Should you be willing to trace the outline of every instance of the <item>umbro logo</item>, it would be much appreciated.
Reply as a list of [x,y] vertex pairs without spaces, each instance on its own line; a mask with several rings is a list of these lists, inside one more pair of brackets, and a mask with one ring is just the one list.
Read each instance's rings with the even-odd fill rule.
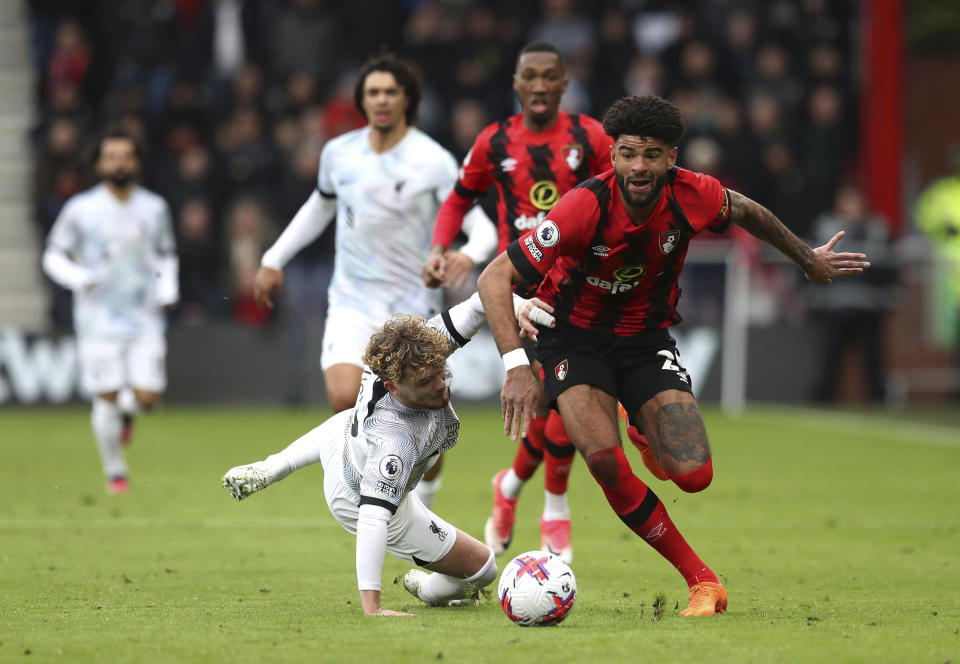
[[592,250],[595,256],[604,257],[609,256],[610,248],[605,245],[601,244],[602,245],[593,246]]
[[518,163],[517,159],[510,157],[503,159],[500,163],[500,167],[503,172],[510,172],[516,169]]
[[645,535],[644,538],[645,539],[652,542],[656,541],[666,533],[666,528],[663,522],[661,522]]

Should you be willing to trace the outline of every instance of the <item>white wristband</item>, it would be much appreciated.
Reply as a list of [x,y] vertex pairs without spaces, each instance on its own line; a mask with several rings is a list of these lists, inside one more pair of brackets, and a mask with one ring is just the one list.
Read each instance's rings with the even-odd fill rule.
[[529,366],[529,361],[526,352],[523,348],[517,348],[502,355],[502,358],[506,372],[518,366]]

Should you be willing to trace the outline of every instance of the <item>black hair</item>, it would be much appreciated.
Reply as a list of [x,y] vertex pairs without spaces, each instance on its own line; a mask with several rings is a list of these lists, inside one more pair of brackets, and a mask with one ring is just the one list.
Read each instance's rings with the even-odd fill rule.
[[142,163],[143,159],[143,148],[138,140],[128,131],[118,125],[112,125],[103,131],[94,146],[92,156],[92,161],[94,165],[99,161],[103,144],[106,140],[115,139],[122,139],[130,141],[134,148],[135,158]]
[[541,41],[530,43],[523,47],[518,53],[516,66],[519,66],[520,57],[525,54],[532,53],[551,53],[557,55],[561,65],[565,67],[565,59],[563,55],[557,47],[549,42]]
[[620,135],[627,135],[647,137],[659,139],[672,147],[678,146],[685,133],[686,126],[679,109],[671,102],[658,96],[651,95],[623,97],[616,101],[605,113],[602,123],[605,133],[616,141]]
[[391,53],[383,53],[369,59],[361,69],[355,86],[354,95],[355,105],[360,114],[366,117],[363,105],[364,84],[368,75],[373,72],[386,72],[392,74],[398,83],[404,90],[409,103],[405,113],[405,118],[408,125],[413,126],[417,118],[417,110],[422,97],[422,87],[420,77],[415,68],[408,62]]

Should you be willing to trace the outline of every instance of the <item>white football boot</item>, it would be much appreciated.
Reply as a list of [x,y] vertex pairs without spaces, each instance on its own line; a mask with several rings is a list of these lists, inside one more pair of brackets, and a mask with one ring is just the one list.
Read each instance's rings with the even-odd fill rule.
[[232,497],[236,500],[242,500],[252,494],[265,488],[274,482],[276,478],[265,461],[255,463],[232,468],[226,472],[222,479],[222,485],[229,490]]

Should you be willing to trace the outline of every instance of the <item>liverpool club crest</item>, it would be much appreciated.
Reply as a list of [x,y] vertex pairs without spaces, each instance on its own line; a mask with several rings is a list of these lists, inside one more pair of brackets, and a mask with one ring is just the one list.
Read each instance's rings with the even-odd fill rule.
[[661,251],[668,256],[677,246],[679,241],[679,231],[675,230],[667,231],[660,234],[659,239],[659,244]]
[[571,144],[562,148],[562,153],[564,161],[572,171],[576,171],[579,168],[583,161],[583,146],[580,144]]

